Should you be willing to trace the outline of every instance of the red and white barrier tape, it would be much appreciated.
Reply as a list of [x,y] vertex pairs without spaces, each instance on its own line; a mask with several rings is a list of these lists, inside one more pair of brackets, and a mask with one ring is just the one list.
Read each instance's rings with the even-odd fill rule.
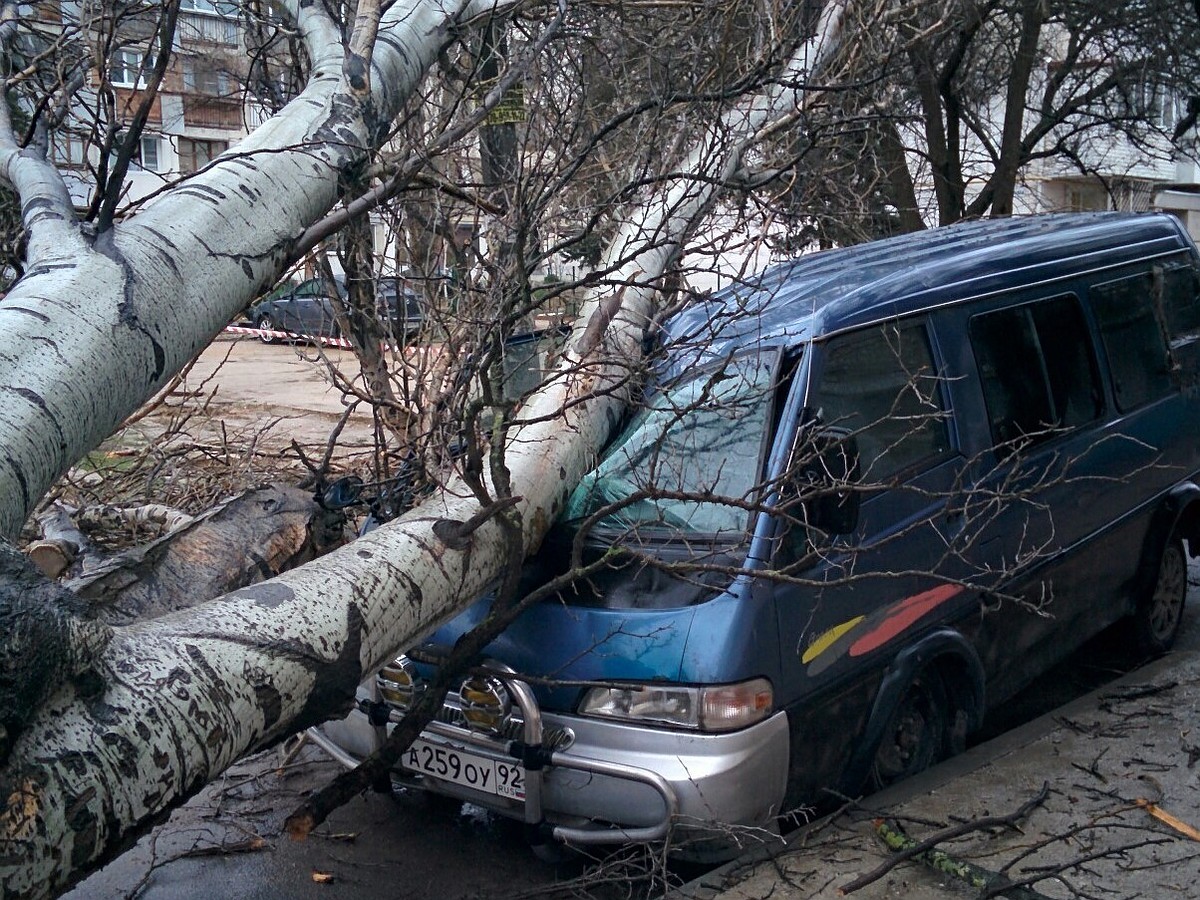
[[[293,343],[300,342],[313,342],[326,346],[349,350],[353,349],[349,340],[344,338],[303,336],[290,332],[262,329],[252,326],[228,325],[222,330],[226,333],[251,336],[261,339],[265,334],[271,338]],[[385,343],[381,344],[380,351],[391,352],[398,352],[411,362],[442,351],[442,344],[428,341],[419,344],[406,344],[398,347]]]
[[348,349],[352,348],[350,341],[339,337],[331,337],[299,335],[289,332],[263,329],[252,326],[227,325],[223,330],[227,333],[250,335],[260,338],[267,337],[274,339],[289,341],[295,341],[300,340],[316,342],[322,345]]

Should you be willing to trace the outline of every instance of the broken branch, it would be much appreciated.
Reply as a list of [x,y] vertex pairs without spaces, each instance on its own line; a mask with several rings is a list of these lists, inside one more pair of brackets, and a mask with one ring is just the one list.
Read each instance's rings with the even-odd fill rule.
[[[999,827],[1014,828],[1036,808],[1044,803],[1049,794],[1049,783],[1044,783],[1040,791],[1011,814],[1000,816],[991,816],[943,829],[921,841],[914,841],[903,832],[898,823],[882,819],[875,820],[876,831],[896,854],[871,871],[862,875],[838,889],[839,896],[845,896],[880,879],[903,861],[916,858],[939,871],[964,879],[978,888],[988,887],[994,880],[1003,876],[954,860],[942,851],[936,850],[938,844],[973,832]],[[1045,896],[1035,892],[1023,894],[1014,893],[1013,897],[1038,898]]]
[[1200,842],[1200,832],[1197,828],[1167,812],[1157,805],[1146,798],[1139,798],[1134,801],[1136,806],[1144,810],[1153,817],[1166,824],[1176,831],[1194,841]]

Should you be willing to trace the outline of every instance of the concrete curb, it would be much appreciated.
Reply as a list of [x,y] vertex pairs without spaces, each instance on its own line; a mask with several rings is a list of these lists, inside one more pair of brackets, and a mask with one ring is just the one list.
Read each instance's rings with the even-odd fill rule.
[[[1087,827],[1106,794],[1111,805],[1126,793],[1108,787],[1131,775],[1121,768],[1153,769],[1158,776],[1139,786],[1138,795],[1162,793],[1163,803],[1198,825],[1197,771],[1185,739],[1194,722],[1200,745],[1200,650],[1184,650],[1169,654],[907,781],[862,800],[862,807],[902,818],[951,820],[976,818],[968,811],[972,800],[986,801],[987,811],[997,814],[1010,812],[1031,796],[1030,783],[1043,779],[1051,787],[1058,809],[1032,814],[1025,834]],[[889,854],[874,835],[866,814],[854,822],[828,815],[788,835],[783,845],[760,847],[668,894],[671,900],[755,900],[759,898],[818,898],[842,896],[838,887],[887,859]],[[1120,729],[1099,726],[1093,736],[1073,731],[1081,720],[1100,722],[1119,698],[1140,686],[1172,684],[1168,692],[1175,716],[1137,716],[1135,733],[1120,734]],[[864,899],[902,897],[917,900],[971,895],[916,863],[905,863],[881,880],[852,895]],[[1159,866],[1147,862],[1146,873],[1172,872],[1171,884],[1152,883],[1129,872],[1121,886],[1147,897],[1194,896],[1200,882],[1200,861]],[[1005,835],[983,835],[962,843],[961,857],[979,851],[980,864],[995,870],[1006,849]],[[1139,828],[1170,845],[1183,839],[1140,815],[1121,823],[1121,829]],[[1106,874],[1086,876],[1113,888],[1112,860],[1094,862],[1091,867]],[[1086,778],[1088,762],[1094,770],[1102,758],[1117,767],[1100,778]],[[1044,896],[1078,896],[1075,889],[1054,883]],[[1181,750],[1183,758],[1170,761],[1162,754]],[[1148,763],[1149,748],[1156,748],[1161,759]],[[1133,712],[1119,712],[1117,722],[1129,721]],[[1034,841],[1018,834],[1017,843],[1027,847]],[[1167,770],[1177,776],[1168,784]],[[1117,810],[1098,813],[1117,817]],[[1074,795],[1089,795],[1083,803]]]

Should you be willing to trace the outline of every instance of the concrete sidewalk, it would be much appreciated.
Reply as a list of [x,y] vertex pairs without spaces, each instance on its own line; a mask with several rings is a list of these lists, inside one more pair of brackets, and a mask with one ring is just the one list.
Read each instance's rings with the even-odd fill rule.
[[898,820],[909,837],[919,841],[943,829],[989,817],[1010,815],[1047,788],[1046,798],[1015,828],[997,827],[972,832],[938,845],[953,857],[1020,883],[1033,878],[1028,889],[995,894],[1013,898],[1200,898],[1200,845],[1136,804],[1142,798],[1185,823],[1200,829],[1200,650],[1175,652],[1051,713],[862,802],[862,809],[828,818],[790,835],[784,847],[756,853],[709,873],[672,895],[675,900],[764,900],[836,898],[934,900],[989,894],[916,861],[903,862],[869,885],[845,892],[854,879],[877,868],[891,857],[871,823],[878,816]]

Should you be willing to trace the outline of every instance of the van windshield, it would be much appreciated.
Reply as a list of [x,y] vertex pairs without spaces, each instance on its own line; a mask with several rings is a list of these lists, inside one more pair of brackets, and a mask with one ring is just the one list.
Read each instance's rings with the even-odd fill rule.
[[568,500],[562,520],[576,524],[601,512],[593,527],[606,530],[667,531],[692,535],[740,536],[746,534],[762,471],[762,461],[771,419],[773,387],[779,359],[777,350],[738,356],[666,386],[653,395],[605,453],[597,467],[584,477]]

